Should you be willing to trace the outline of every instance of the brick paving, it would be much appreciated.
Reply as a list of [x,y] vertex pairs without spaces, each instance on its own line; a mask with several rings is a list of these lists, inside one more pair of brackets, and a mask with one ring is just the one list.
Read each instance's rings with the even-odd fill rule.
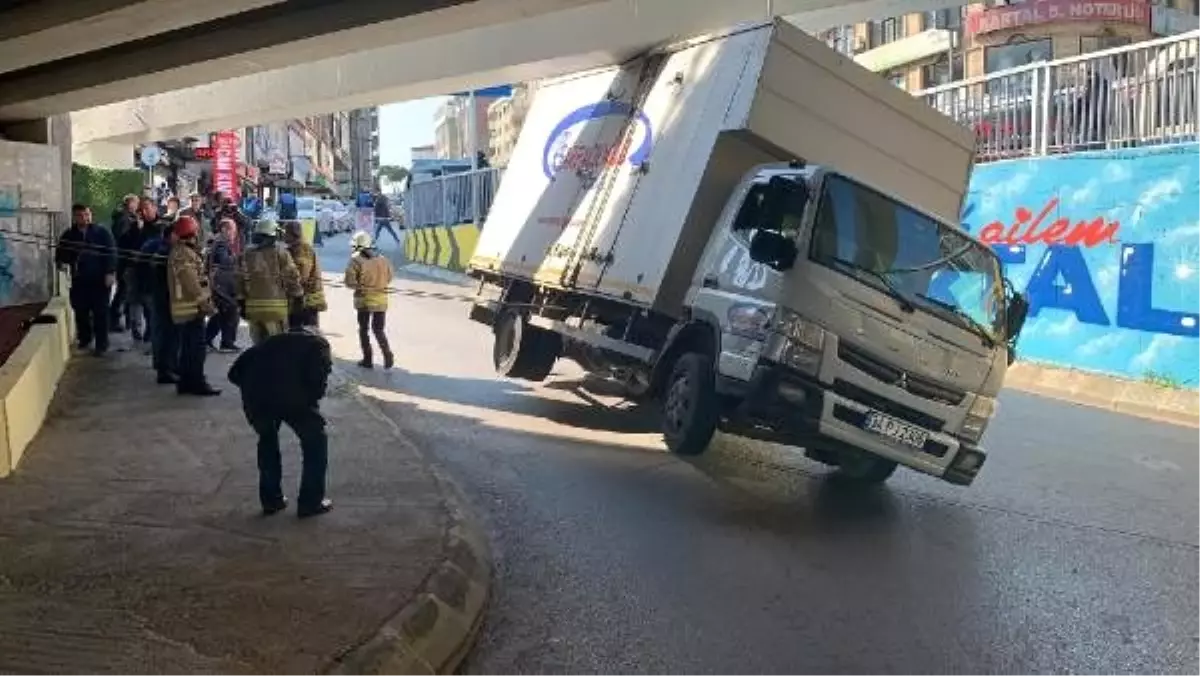
[[336,377],[324,405],[331,432],[329,495],[336,503],[333,513],[303,522],[294,517],[300,455],[295,437],[284,432],[285,487],[293,506],[284,514],[263,518],[257,505],[254,436],[243,419],[237,393],[224,379],[231,357],[211,357],[207,369],[213,384],[226,390],[220,398],[179,398],[170,386],[157,386],[144,356],[126,351],[102,358],[76,357],[62,381],[49,418],[16,474],[0,483],[0,671],[27,673],[317,672],[374,634],[412,595],[441,557],[440,542],[448,519],[445,499],[417,451],[350,394],[351,383]]

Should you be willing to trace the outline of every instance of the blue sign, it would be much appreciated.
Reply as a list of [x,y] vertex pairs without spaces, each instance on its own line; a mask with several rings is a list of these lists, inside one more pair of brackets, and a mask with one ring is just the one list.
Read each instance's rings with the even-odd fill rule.
[[147,168],[151,168],[157,165],[162,158],[162,150],[156,145],[147,145],[142,148],[140,154],[140,160],[142,165]]
[[511,96],[513,89],[511,85],[502,85],[474,90],[473,92],[458,92],[452,96],[465,97],[473,93],[477,97],[501,98]]
[[[653,130],[649,119],[644,112],[635,109],[631,104],[619,101],[606,101],[584,106],[573,111],[562,119],[549,134],[543,149],[543,170],[548,179],[553,179],[559,170],[578,171],[594,171],[603,166],[615,166],[627,161],[631,166],[640,167],[648,160],[653,144]],[[614,143],[581,144],[576,142],[577,136],[572,134],[575,128],[590,121],[614,116],[632,118],[633,122],[644,130],[639,143],[634,148],[632,140],[627,146],[624,133],[620,134]],[[634,130],[635,138],[638,130]]]

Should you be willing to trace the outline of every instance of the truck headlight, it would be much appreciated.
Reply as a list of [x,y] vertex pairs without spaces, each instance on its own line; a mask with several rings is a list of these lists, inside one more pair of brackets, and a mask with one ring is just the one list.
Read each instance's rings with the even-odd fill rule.
[[960,434],[964,438],[972,443],[978,444],[997,408],[998,404],[994,398],[982,395],[976,395],[965,417]]
[[772,331],[783,336],[786,340],[780,355],[780,362],[801,372],[814,375],[818,369],[825,340],[825,329],[789,310],[779,308],[771,324]]

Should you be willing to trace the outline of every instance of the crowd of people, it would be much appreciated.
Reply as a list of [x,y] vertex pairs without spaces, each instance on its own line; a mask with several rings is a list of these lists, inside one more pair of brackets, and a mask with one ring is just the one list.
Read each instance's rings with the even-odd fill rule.
[[[231,199],[218,195],[214,208],[206,209],[201,197],[192,195],[185,209],[172,197],[161,214],[155,198],[128,196],[108,227],[94,223],[91,209],[82,203],[72,206],[72,225],[59,239],[55,262],[71,273],[70,300],[75,316],[78,347],[103,356],[110,348],[110,334],[126,332],[147,354],[160,384],[173,384],[180,395],[211,397],[222,393],[208,379],[205,368],[207,352],[240,353],[227,377],[241,392],[244,412],[259,438],[260,499],[264,514],[273,514],[287,507],[280,488],[279,427],[287,423],[299,436],[304,460],[297,514],[307,517],[329,511],[330,503],[323,495],[328,442],[319,406],[332,365],[328,343],[319,334],[319,315],[328,309],[318,256],[304,237],[300,221],[264,219],[252,222]],[[395,362],[385,330],[393,268],[365,231],[352,236],[352,252],[341,283],[352,290],[362,353],[360,367],[374,366],[373,335],[387,369]],[[244,319],[253,345],[244,352],[238,342],[238,329]]]

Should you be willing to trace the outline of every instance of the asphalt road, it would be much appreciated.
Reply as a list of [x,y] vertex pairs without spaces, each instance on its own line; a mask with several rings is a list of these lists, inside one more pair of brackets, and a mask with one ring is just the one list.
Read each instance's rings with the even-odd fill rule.
[[[697,463],[686,463],[663,452],[652,415],[580,390],[577,371],[564,364],[549,385],[538,388],[492,376],[489,332],[467,320],[457,287],[404,275],[389,318],[400,369],[366,374],[368,393],[453,475],[489,525],[497,558],[493,599],[479,642],[462,668],[469,673],[554,672],[826,673],[1055,672],[1198,673],[1198,459],[1197,432],[1009,391],[985,439],[991,458],[977,483],[964,490],[903,470],[884,487],[855,493],[826,478],[825,468],[772,449],[745,448],[725,440]],[[334,309],[324,321],[341,351],[356,345],[345,292],[333,290]],[[341,270],[346,255],[344,235],[323,250],[326,270]]]

